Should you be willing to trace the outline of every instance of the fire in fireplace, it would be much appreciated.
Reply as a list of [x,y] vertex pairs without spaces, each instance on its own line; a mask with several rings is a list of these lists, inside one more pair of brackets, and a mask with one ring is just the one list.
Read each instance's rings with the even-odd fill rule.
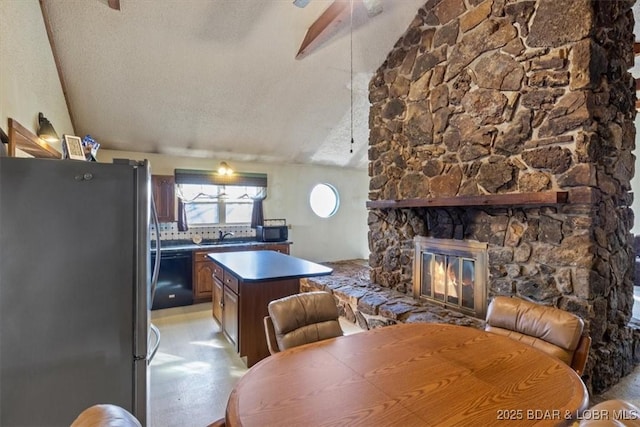
[[413,239],[415,243],[413,288],[414,297],[445,306],[456,311],[479,318],[485,318],[487,305],[487,292],[486,288],[488,271],[487,256],[487,244],[481,242],[432,238],[418,236]]

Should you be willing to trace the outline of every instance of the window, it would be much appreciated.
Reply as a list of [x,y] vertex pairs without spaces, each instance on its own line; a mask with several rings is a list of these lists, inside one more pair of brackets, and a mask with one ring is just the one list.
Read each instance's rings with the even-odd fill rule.
[[251,223],[254,199],[264,199],[266,195],[266,175],[250,173],[237,173],[232,176],[220,176],[212,171],[184,170],[176,170],[175,172],[178,196],[183,204],[186,221],[189,226],[205,226],[217,224],[228,224]]
[[261,197],[265,188],[249,186],[232,186],[185,184],[179,184],[179,196],[183,201],[188,224],[192,226],[216,224],[250,223],[253,206],[253,199]]
[[337,190],[329,184],[322,183],[316,185],[312,190],[310,194],[310,205],[314,213],[321,218],[328,218],[332,216],[337,212],[339,205],[339,198]]

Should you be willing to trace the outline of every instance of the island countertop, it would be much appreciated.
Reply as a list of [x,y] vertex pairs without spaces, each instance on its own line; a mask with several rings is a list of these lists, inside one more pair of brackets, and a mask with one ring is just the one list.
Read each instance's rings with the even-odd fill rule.
[[334,269],[313,262],[280,253],[274,251],[267,250],[263,251],[248,251],[217,253],[211,253],[207,254],[208,257],[229,271],[241,280],[245,282],[255,282],[275,280],[290,279],[327,275],[331,274]]

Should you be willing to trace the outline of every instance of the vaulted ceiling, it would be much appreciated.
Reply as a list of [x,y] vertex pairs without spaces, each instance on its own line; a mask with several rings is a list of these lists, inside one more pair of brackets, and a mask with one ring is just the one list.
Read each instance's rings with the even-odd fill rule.
[[334,1],[310,0],[305,7],[296,7],[291,0],[41,0],[54,48],[76,135],[92,135],[104,148],[213,158],[229,160],[326,164],[358,168],[366,168],[368,133],[368,84],[370,78],[411,22],[424,0],[374,0],[383,12],[375,14],[358,0],[353,1],[353,17],[343,14],[302,59],[295,58],[309,28]]

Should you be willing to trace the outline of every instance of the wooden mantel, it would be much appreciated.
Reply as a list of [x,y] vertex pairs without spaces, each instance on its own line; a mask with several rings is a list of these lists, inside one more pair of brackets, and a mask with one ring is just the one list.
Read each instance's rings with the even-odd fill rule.
[[514,193],[510,194],[499,194],[468,196],[441,197],[398,200],[382,200],[366,201],[366,207],[372,209],[402,208],[435,207],[487,206],[537,205],[554,204],[567,203],[568,195],[568,191],[550,191],[548,192]]

